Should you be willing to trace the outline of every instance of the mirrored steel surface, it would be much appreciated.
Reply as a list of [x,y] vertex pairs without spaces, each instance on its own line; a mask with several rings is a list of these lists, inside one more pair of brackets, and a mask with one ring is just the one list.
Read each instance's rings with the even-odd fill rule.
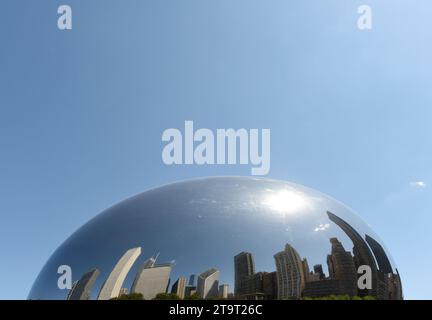
[[[128,199],[106,210],[80,228],[57,249],[41,271],[30,292],[29,299],[109,299],[125,293],[139,292],[146,299],[152,299],[161,293],[174,293],[181,298],[196,297],[207,299],[214,298],[247,299],[297,299],[335,295],[372,296],[381,299],[402,299],[402,286],[398,271],[380,239],[362,220],[343,204],[321,193],[299,185],[282,181],[244,177],[221,177],[200,179],[176,183],[153,189]],[[70,266],[72,271],[72,288],[63,290],[58,287],[58,268],[62,265]],[[369,280],[370,289],[362,287]]]

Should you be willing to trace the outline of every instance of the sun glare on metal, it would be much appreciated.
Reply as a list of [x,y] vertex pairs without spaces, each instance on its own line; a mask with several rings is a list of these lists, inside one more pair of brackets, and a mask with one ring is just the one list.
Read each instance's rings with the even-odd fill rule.
[[263,204],[274,210],[278,212],[285,213],[294,213],[299,211],[303,209],[308,206],[308,202],[303,195],[297,192],[287,190],[283,190],[273,193],[269,194],[264,201]]

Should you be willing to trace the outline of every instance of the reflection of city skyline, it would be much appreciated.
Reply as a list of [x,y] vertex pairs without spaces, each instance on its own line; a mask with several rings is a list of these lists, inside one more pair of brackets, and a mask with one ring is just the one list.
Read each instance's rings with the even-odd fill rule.
[[[118,297],[120,294],[139,293],[145,299],[154,299],[159,294],[174,294],[182,300],[193,296],[203,299],[229,298],[242,299],[299,299],[305,297],[320,297],[334,295],[363,296],[373,296],[379,299],[402,299],[402,290],[398,270],[394,273],[389,260],[383,248],[377,240],[366,234],[364,239],[351,225],[331,212],[327,212],[328,218],[340,228],[351,241],[353,245],[352,252],[345,249],[340,240],[336,237],[329,238],[330,251],[326,257],[328,276],[324,273],[323,264],[316,264],[310,269],[307,258],[302,256],[291,244],[287,243],[282,251],[273,254],[275,270],[256,272],[253,254],[249,252],[241,252],[234,257],[234,293],[229,292],[229,284],[219,284],[220,271],[215,268],[209,268],[198,275],[179,276],[170,288],[170,277],[174,264],[170,263],[156,264],[157,256],[150,257],[140,266],[130,289],[122,287],[124,280],[141,252],[141,247],[129,249],[119,260],[104,283],[98,295],[98,299],[104,300]],[[69,292],[67,299],[74,300],[85,300],[90,298],[91,289],[100,273],[99,269],[94,268],[83,275],[80,280],[76,281]],[[357,271],[360,265],[366,265],[370,267],[372,275],[372,289],[359,290],[357,286],[358,275]]]

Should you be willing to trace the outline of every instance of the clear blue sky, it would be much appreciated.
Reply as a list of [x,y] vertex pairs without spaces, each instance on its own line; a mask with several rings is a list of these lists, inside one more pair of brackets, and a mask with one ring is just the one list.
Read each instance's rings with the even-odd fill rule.
[[[431,193],[432,133],[432,94],[430,78],[432,70],[432,3],[428,0],[306,0],[288,1],[284,0],[80,1],[28,1],[2,0],[0,6],[0,297],[25,299],[36,276],[49,256],[62,241],[80,226],[102,210],[127,197],[163,183],[200,176],[221,175],[250,175],[250,166],[188,166],[166,167],[161,159],[163,129],[173,127],[182,128],[185,120],[193,120],[198,128],[271,128],[271,178],[293,181],[325,192],[355,209],[381,237],[392,254],[401,273],[406,298],[430,298],[432,201]],[[363,32],[356,29],[357,7],[362,4],[371,4],[374,15],[373,31]],[[57,30],[57,7],[65,2],[73,8],[73,30],[64,32]]]

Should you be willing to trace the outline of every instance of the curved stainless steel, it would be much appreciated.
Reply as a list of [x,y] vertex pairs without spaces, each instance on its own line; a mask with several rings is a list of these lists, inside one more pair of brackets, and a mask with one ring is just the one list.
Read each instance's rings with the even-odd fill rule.
[[[282,181],[244,177],[219,177],[200,179],[176,183],[153,189],[128,199],[104,211],[75,232],[54,253],[41,271],[30,292],[28,299],[109,299],[127,292],[141,293],[145,299],[153,299],[158,293],[173,292],[183,299],[191,295],[203,298],[292,299],[333,295],[374,296],[380,299],[402,299],[402,289],[399,274],[388,253],[375,233],[348,208],[339,202],[321,193],[299,185]],[[72,267],[72,289],[58,289],[58,268],[61,264]]]

